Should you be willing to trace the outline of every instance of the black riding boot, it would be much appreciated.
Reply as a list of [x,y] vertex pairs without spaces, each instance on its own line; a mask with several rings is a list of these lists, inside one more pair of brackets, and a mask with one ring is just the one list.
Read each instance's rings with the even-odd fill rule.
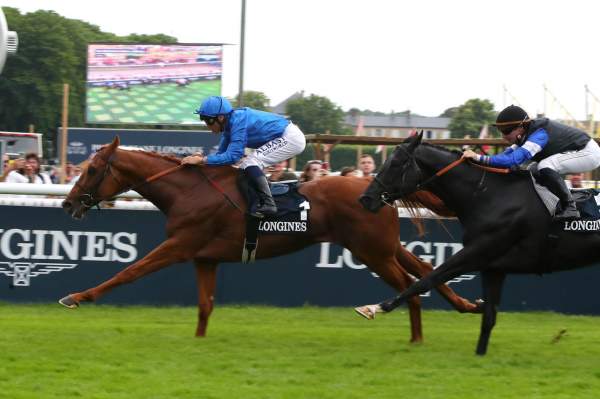
[[[276,205],[271,193],[268,182],[265,176],[262,172],[258,173],[256,171],[246,171],[246,175],[259,197],[259,204],[256,209],[252,214],[253,216],[261,218],[268,215],[274,215],[277,211]],[[254,168],[252,166],[246,169]],[[255,168],[260,171],[258,167]]]
[[560,204],[560,211],[555,214],[554,219],[559,221],[575,219],[579,218],[580,216],[579,212],[576,207],[575,202],[570,191],[566,185],[564,180],[559,173],[552,169],[548,168],[544,168],[538,171],[542,182],[549,190],[559,198]]

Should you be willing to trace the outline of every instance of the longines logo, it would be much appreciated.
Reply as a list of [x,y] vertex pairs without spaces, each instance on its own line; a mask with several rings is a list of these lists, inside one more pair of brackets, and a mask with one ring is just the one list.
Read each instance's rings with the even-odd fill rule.
[[16,287],[29,286],[33,277],[76,268],[79,263],[67,261],[108,261],[128,263],[137,258],[137,234],[122,232],[115,233],[109,232],[58,231],[42,230],[25,230],[16,228],[6,230],[0,229],[0,274],[12,278],[12,285]]
[[48,274],[66,269],[73,269],[78,265],[74,263],[40,263],[18,262],[0,262],[0,273],[13,278],[12,285],[16,287],[21,286],[29,286],[31,278],[44,274]]
[[68,154],[72,154],[85,155],[87,152],[87,150],[84,144],[85,143],[75,141],[73,142],[69,142],[67,150]]

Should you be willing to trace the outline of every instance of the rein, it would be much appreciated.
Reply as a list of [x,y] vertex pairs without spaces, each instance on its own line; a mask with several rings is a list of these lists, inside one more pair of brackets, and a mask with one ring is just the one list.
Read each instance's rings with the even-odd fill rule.
[[[108,197],[96,197],[94,194],[97,188],[96,187],[88,192],[81,195],[79,199],[84,207],[90,208],[96,205],[98,209],[100,209],[99,204],[101,202],[115,197],[127,191],[136,189],[146,184],[156,180],[166,175],[174,172],[182,168],[182,164],[173,167],[155,174],[134,185],[125,185],[124,189]],[[107,166],[102,177],[99,182],[100,184],[108,175],[113,178],[119,185],[123,185],[121,181],[118,179],[112,171],[111,165],[112,159],[112,155],[107,162]],[[84,191],[83,187],[78,180],[74,185]]]
[[220,185],[219,185],[207,175],[202,171],[202,168],[199,168],[200,172],[205,179],[219,192],[223,195],[228,202],[239,211],[244,214],[244,211],[231,199]]
[[[95,205],[100,209],[99,202],[104,201],[130,190],[135,190],[144,185],[159,179],[164,176],[172,173],[181,169],[186,165],[180,164],[170,168],[157,173],[136,184],[127,186],[127,185],[120,191],[106,198],[93,196],[97,188],[97,187],[90,191],[81,195],[79,199],[84,207],[91,208]],[[198,168],[201,174],[210,184],[214,188],[225,197],[226,200],[234,207],[241,212],[244,213],[242,209],[231,199],[220,185],[203,172],[202,168]],[[102,177],[99,182],[100,184],[109,174],[120,186],[122,184],[112,171],[111,164],[113,157],[112,155],[107,162],[107,166]],[[84,192],[83,186],[78,181],[74,184]]]
[[[486,172],[489,172],[503,174],[507,174],[511,172],[511,169],[505,168],[496,168],[478,164],[471,161],[466,158],[461,157],[441,169],[424,181],[418,184],[413,192],[423,190],[426,186],[430,184],[435,180],[462,163],[466,161],[470,165],[484,170],[484,177]],[[397,197],[401,198],[405,196],[404,192],[390,194],[390,191],[386,185],[375,175],[374,181],[378,183],[385,191],[381,195],[382,202],[389,206],[394,207],[394,205],[390,202],[390,198]],[[411,161],[417,169],[417,173],[421,173],[415,158],[414,154],[408,154]],[[403,169],[402,173],[402,180],[405,174]],[[483,177],[482,180],[479,186],[481,186],[483,181]],[[397,194],[401,194],[398,197]]]
[[455,167],[459,165],[465,161],[465,158],[461,157],[443,168],[427,179],[423,182],[418,184],[417,186],[417,190],[416,191],[420,190],[424,187],[429,184],[433,181],[446,173]]
[[445,167],[441,169],[432,176],[423,182],[417,185],[417,191],[421,189],[425,186],[429,184],[434,180],[446,173],[455,167],[466,161],[470,165],[481,169],[488,172],[503,174],[507,174],[511,172],[511,170],[507,168],[496,168],[478,164],[467,159],[468,158],[461,157],[451,163]]
[[469,160],[468,163],[471,165],[489,172],[503,174],[507,174],[511,172],[511,168],[499,168],[491,167],[475,163]]

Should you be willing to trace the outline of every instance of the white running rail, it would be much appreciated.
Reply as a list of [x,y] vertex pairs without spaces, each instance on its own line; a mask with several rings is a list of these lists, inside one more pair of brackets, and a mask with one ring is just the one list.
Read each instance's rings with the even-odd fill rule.
[[[0,183],[0,205],[11,206],[55,207],[60,208],[64,198],[46,198],[41,196],[54,196],[65,197],[73,187],[72,185],[58,184],[34,184],[12,183]],[[133,191],[129,191],[118,196],[118,200],[108,206],[105,201],[101,207],[106,208],[138,210],[158,210],[153,204],[146,200],[137,193]],[[418,210],[417,216],[423,218],[441,218],[429,210],[424,208]],[[398,217],[408,218],[412,216],[406,209],[398,207]]]

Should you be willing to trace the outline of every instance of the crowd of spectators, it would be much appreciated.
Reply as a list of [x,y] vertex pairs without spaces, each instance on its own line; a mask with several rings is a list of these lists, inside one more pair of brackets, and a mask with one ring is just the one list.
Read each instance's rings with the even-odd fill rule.
[[[10,160],[7,154],[3,154],[3,172],[0,178],[0,182],[13,183],[22,183],[51,184],[60,183],[61,171],[61,167],[54,167],[48,172],[43,171],[41,167],[41,161],[37,154],[33,153],[28,153],[22,158]],[[81,174],[83,168],[79,165],[75,165],[69,162],[66,166],[65,171],[65,184],[74,184]]]
[[[29,153],[23,158],[10,160],[5,153],[3,160],[3,173],[0,177],[0,182],[19,183],[55,184],[61,181],[61,167],[54,167],[46,172],[42,171],[39,157],[34,153]],[[298,175],[288,167],[288,161],[284,161],[264,169],[270,182],[297,180],[301,183],[311,181],[332,174],[328,163],[320,160],[310,160],[304,166],[302,170]],[[375,170],[375,162],[371,155],[366,154],[361,156],[357,166],[348,166],[341,168],[339,175],[346,176],[364,177],[372,175]],[[74,184],[79,178],[82,172],[83,165],[77,165],[67,162],[64,173],[64,184]]]
[[272,166],[265,168],[265,173],[268,177],[268,182],[276,182],[293,180],[297,180],[296,174],[288,169],[288,161],[283,161]]
[[[293,180],[297,180],[301,183],[312,181],[328,175],[336,174],[331,171],[329,163],[321,160],[309,160],[303,167],[299,175],[288,169],[287,161],[282,162],[271,167],[265,168],[265,172],[270,182]],[[341,168],[339,172],[339,176],[364,177],[368,177],[374,175],[376,166],[372,155],[365,154],[360,157],[357,166],[346,166]]]

